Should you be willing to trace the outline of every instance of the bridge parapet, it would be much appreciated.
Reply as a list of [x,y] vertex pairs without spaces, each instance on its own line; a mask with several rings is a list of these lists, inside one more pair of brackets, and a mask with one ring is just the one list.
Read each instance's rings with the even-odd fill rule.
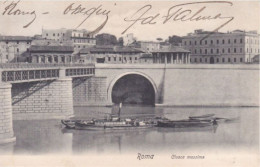
[[93,76],[95,73],[95,66],[92,64],[24,64],[18,64],[12,63],[14,64],[0,64],[0,76],[1,82],[16,83],[32,81],[51,80],[67,77],[76,77]]

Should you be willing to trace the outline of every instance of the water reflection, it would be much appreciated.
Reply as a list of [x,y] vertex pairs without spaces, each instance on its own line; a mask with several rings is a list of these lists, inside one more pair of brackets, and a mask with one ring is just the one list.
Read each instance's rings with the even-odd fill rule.
[[[122,110],[122,116],[137,116],[141,117],[154,116],[163,116],[167,118],[175,120],[180,119],[187,119],[188,116],[212,113],[215,113],[217,117],[233,118],[240,117],[240,120],[232,123],[220,123],[217,127],[191,128],[174,129],[172,128],[155,128],[140,130],[107,132],[103,131],[66,130],[60,123],[60,120],[44,120],[40,121],[34,120],[18,121],[14,121],[14,131],[17,138],[16,143],[3,145],[0,146],[0,154],[36,154],[59,153],[72,154],[95,153],[99,154],[112,153],[146,152],[170,151],[187,150],[193,149],[198,150],[214,150],[223,149],[236,151],[246,149],[258,151],[259,128],[258,113],[259,108],[171,108],[161,108],[134,106],[125,106]],[[112,108],[106,107],[75,107],[76,119],[102,118],[109,113],[117,113],[117,107]]]

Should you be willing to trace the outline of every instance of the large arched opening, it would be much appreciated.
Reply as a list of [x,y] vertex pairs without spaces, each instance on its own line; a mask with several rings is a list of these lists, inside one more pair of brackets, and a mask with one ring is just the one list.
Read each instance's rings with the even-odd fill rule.
[[111,101],[116,104],[118,104],[122,102],[124,104],[134,104],[151,105],[155,105],[157,92],[156,88],[153,82],[147,77],[141,74],[135,73],[130,73],[124,75],[117,78],[111,86],[110,90],[111,96]]

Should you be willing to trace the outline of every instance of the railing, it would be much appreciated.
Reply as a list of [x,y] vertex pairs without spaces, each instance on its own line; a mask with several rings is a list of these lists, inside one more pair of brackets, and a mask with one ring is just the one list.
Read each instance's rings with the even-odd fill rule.
[[62,63],[52,64],[36,63],[0,63],[0,70],[1,68],[4,69],[8,69],[13,68],[11,69],[26,68],[44,68],[61,67],[86,67],[93,66],[94,68],[94,64],[84,64],[80,63],[82,64],[76,63],[78,64],[72,63]]
[[3,71],[2,74],[2,82],[11,82],[28,81],[45,79],[55,79],[59,77],[59,70],[57,69],[48,69],[46,70],[32,70],[14,71]]
[[93,76],[95,73],[95,66],[92,64],[34,64],[18,63],[20,64],[15,63],[9,64],[10,63],[6,64],[0,64],[0,77],[2,82],[9,82],[13,83],[22,82],[34,81],[43,80],[49,80],[66,77],[74,77]]
[[73,68],[71,69],[66,69],[66,76],[77,76],[90,75],[94,75],[95,73],[95,69],[93,68]]

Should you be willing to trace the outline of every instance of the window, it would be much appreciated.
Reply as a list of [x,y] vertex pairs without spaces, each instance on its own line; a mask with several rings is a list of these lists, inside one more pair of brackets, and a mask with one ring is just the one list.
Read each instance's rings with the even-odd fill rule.
[[202,58],[200,58],[200,62],[202,62]]
[[111,61],[111,59],[112,58],[108,57],[108,61]]
[[202,54],[202,49],[200,49],[200,54]]
[[217,40],[217,44],[219,44],[219,40]]
[[205,40],[205,45],[207,45],[207,40]]
[[192,44],[191,40],[190,43],[189,41],[190,45]]
[[200,45],[202,45],[202,41],[200,39]]
[[243,62],[243,58],[240,58],[240,62]]
[[211,44],[213,44],[213,40],[211,40]]
[[29,48],[27,48],[27,52],[29,52]]
[[222,58],[222,62],[225,62],[225,58]]
[[48,36],[48,33],[45,35]]
[[230,48],[228,48],[228,53],[230,53]]
[[219,53],[219,49],[217,49],[217,53]]
[[195,57],[194,62],[197,62],[197,58],[196,59]]
[[114,61],[116,61],[116,57],[114,57]]
[[213,54],[213,49],[211,49],[211,54]]
[[225,49],[223,47],[222,52],[223,53],[225,53]]
[[8,55],[6,55],[6,59],[8,60]]
[[230,39],[228,39],[228,44],[230,44]]
[[59,32],[57,35],[59,36]]
[[248,52],[248,47],[247,49],[247,54]]
[[236,43],[236,39],[234,39],[234,43]]
[[243,39],[241,37],[240,42],[241,43],[243,43]]
[[205,49],[205,54],[207,54],[207,49]]
[[122,61],[122,59],[123,58],[119,57],[119,61]]
[[184,45],[186,45],[186,41],[184,41]]
[[225,40],[223,38],[222,43],[223,44],[225,44]]
[[236,53],[236,48],[234,48],[234,53]]
[[194,53],[197,54],[197,50],[195,48]]
[[240,48],[240,53],[242,53],[242,48]]
[[231,60],[232,59],[228,58],[228,62],[231,62]]
[[55,33],[52,35],[55,36]]
[[8,42],[5,43],[8,44]]
[[19,41],[17,41],[17,44],[19,44]]
[[131,60],[129,61],[132,61],[132,57],[128,58]]
[[80,45],[77,47],[80,48]]
[[197,45],[197,41],[195,41],[195,45]]
[[207,62],[207,58],[205,58],[205,62]]
[[219,62],[219,58],[217,58],[217,62]]
[[19,52],[19,48],[17,48],[17,52]]
[[234,58],[234,62],[236,62],[236,58]]
[[28,44],[30,44],[29,40],[27,43]]

